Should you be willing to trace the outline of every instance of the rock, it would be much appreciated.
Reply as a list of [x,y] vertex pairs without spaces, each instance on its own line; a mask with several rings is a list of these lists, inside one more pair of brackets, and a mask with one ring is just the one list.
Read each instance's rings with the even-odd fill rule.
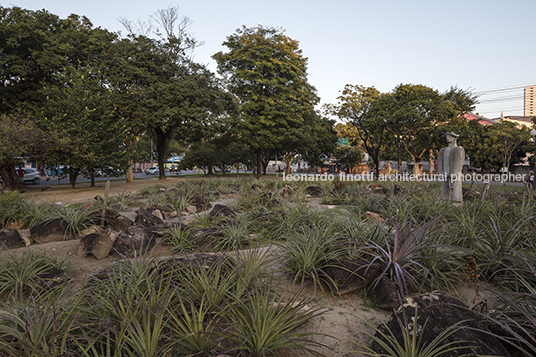
[[282,197],[290,197],[296,189],[287,184],[286,184],[282,186],[282,187],[279,191]]
[[148,227],[164,223],[164,221],[160,218],[152,214],[147,210],[143,208],[138,208],[140,209],[136,211],[137,215],[135,219],[134,223],[138,225],[142,225]]
[[153,234],[148,227],[137,225],[128,227],[126,231],[119,234],[115,240],[114,249],[121,255],[128,257],[132,257],[136,254],[141,253],[154,244]]
[[197,209],[197,213],[207,210],[208,210],[213,207],[212,206],[209,201],[207,197],[205,195],[198,193],[193,196],[192,201],[191,201],[193,205],[195,205]]
[[73,238],[72,235],[66,232],[68,226],[67,222],[58,217],[54,219],[48,220],[38,224],[30,228],[30,234],[31,238],[35,243],[40,244],[52,242],[57,241],[61,241]]
[[372,193],[377,194],[385,194],[389,191],[387,190],[389,189],[381,187],[377,187],[373,189]]
[[193,205],[192,206],[188,206],[186,209],[187,214],[193,214],[197,213],[197,207]]
[[223,217],[232,218],[236,217],[236,213],[233,210],[226,206],[221,204],[216,204],[210,212],[209,215],[210,219],[214,219],[217,217]]
[[322,193],[322,188],[319,186],[310,186],[305,189],[305,193],[313,197],[317,197],[321,195]]
[[18,230],[13,228],[6,228],[0,230],[0,250],[6,249],[12,249],[21,247],[25,245],[25,241],[21,236]]
[[164,210],[157,208],[148,208],[147,210],[152,214],[157,217],[161,219],[163,222],[165,219],[165,215]]
[[355,291],[361,290],[373,282],[380,275],[381,271],[380,267],[376,264],[371,265],[365,259],[357,258],[353,260],[331,261],[324,270],[324,271],[336,285],[339,294],[344,294]]
[[78,253],[79,257],[84,257],[91,253],[97,260],[101,260],[107,257],[113,247],[117,237],[117,233],[110,229],[106,229],[99,233],[91,233],[81,238]]
[[95,207],[96,203],[95,201],[91,201],[93,202],[88,202],[86,203],[81,206],[80,207],[81,210],[86,210],[93,209]]
[[24,226],[24,221],[21,219],[14,221],[9,224],[6,228],[11,228],[19,230]]
[[190,230],[189,239],[191,241],[196,243],[197,244],[203,244],[210,240],[210,238],[221,235],[218,228],[199,228],[198,229],[194,229]]
[[109,209],[107,209],[105,213],[105,218],[109,225],[115,229],[117,231],[123,232],[127,230],[128,227],[133,226],[134,222],[126,216],[122,215],[116,211]]
[[170,218],[174,218],[179,216],[178,215],[177,211],[172,211],[168,214]]
[[[448,295],[439,293],[406,296],[402,301],[402,305],[395,311],[386,325],[398,341],[402,344],[401,330],[397,318],[404,322],[404,315],[411,329],[416,328],[422,335],[422,345],[429,345],[439,334],[455,325],[460,328],[445,339],[442,344],[458,341],[465,345],[476,347],[458,349],[442,354],[443,357],[455,357],[464,355],[471,356],[510,356],[504,348],[486,329],[474,312],[470,310],[458,299]],[[376,353],[386,353],[376,343],[372,347]],[[379,329],[385,333],[390,334],[382,324]],[[418,315],[415,319],[416,308]]]
[[50,290],[66,282],[70,277],[61,269],[53,267],[50,267],[45,269],[36,276],[37,280],[37,285],[46,290]]
[[103,230],[104,229],[98,226],[92,226],[90,227],[85,229],[81,231],[80,232],[80,237],[83,237],[89,234],[93,233],[100,234]]
[[369,293],[370,297],[378,307],[378,308],[390,311],[399,307],[400,305],[400,301],[398,289],[397,285],[391,280],[384,275],[377,283],[374,283]]
[[365,219],[368,221],[373,221],[379,223],[385,222],[384,221],[384,219],[378,214],[373,212],[367,211],[365,214]]

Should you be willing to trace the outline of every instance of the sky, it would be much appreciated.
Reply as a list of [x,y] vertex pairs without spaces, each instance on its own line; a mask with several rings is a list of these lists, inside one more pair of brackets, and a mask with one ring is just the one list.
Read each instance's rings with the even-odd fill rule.
[[322,103],[337,103],[337,98],[346,84],[372,86],[383,92],[390,92],[400,83],[422,84],[443,92],[454,86],[479,94],[479,102],[474,112],[489,118],[496,118],[502,115],[523,115],[523,87],[536,83],[536,0],[447,0],[333,0],[329,1],[301,0],[194,0],[186,1],[164,0],[88,0],[0,0],[0,5],[4,7],[18,6],[26,9],[37,10],[44,9],[63,18],[72,13],[88,17],[95,27],[102,27],[114,32],[127,33],[118,19],[147,21],[158,10],[178,5],[182,14],[193,20],[189,32],[205,44],[195,50],[195,61],[206,64],[213,72],[218,71],[212,54],[228,50],[221,44],[239,28],[259,25],[283,28],[287,36],[299,41],[303,55],[308,58],[308,80],[316,89]]

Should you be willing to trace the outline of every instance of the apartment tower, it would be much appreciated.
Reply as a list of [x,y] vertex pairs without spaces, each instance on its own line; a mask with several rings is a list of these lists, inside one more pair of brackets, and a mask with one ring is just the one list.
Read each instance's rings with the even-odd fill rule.
[[535,96],[536,92],[536,84],[533,85],[525,87],[524,92],[524,116],[528,116],[531,117],[536,116],[536,104],[535,106],[536,98]]

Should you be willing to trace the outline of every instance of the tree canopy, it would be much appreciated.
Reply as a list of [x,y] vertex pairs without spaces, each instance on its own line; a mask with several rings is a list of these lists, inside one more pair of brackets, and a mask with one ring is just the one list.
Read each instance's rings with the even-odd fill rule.
[[313,132],[307,128],[314,126],[318,116],[313,109],[318,100],[315,88],[307,82],[307,59],[303,57],[297,41],[286,36],[281,29],[258,26],[253,28],[241,27],[223,43],[230,51],[217,53],[212,57],[218,62],[218,70],[224,77],[228,89],[235,97],[238,104],[240,116],[237,130],[242,141],[257,152],[257,177],[261,176],[261,157],[263,150],[278,150],[289,155],[306,143],[314,140]]

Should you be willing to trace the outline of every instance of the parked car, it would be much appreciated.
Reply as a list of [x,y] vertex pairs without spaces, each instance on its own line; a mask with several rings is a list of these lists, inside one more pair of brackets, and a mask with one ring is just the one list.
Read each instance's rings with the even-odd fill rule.
[[157,167],[151,167],[147,169],[146,168],[145,174],[148,175],[154,175],[159,173],[159,168]]
[[24,168],[24,169],[26,172],[23,178],[24,183],[35,183],[35,184],[42,179],[38,170],[34,168]]
[[[29,167],[24,167],[25,173],[23,178],[23,182],[26,184],[36,184],[43,178],[40,176],[40,172],[37,169]],[[2,178],[0,176],[0,182],[2,182]]]

